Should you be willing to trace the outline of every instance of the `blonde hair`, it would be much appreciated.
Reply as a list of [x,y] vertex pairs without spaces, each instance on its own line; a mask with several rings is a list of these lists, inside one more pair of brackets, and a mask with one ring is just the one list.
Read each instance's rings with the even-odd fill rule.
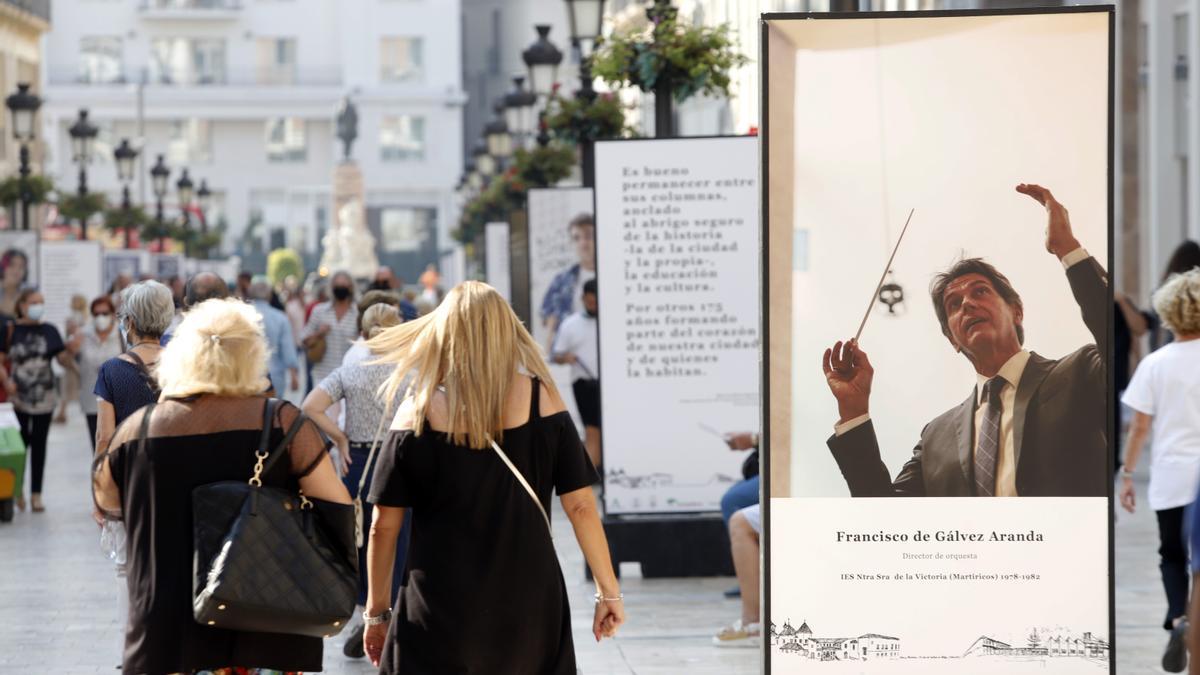
[[268,351],[261,318],[253,307],[236,299],[210,299],[197,305],[187,312],[160,356],[155,372],[164,397],[181,397],[207,393],[228,396],[250,396],[263,393],[267,387],[267,361]]
[[361,318],[361,333],[369,339],[375,337],[384,330],[402,323],[397,307],[383,303],[376,303],[367,308]]
[[[436,390],[443,386],[448,404],[448,432],[453,443],[476,449],[489,448],[489,439],[502,440],[504,409],[512,378],[521,368],[540,379],[542,384],[557,397],[557,392],[539,347],[507,303],[493,288],[482,282],[466,281],[450,291],[435,311],[425,316],[388,329],[367,343],[382,363],[395,364],[395,369],[383,388],[389,405],[400,394],[413,399],[414,410],[413,431],[418,435],[422,434]],[[411,372],[412,378],[405,392],[398,391]]]
[[1200,334],[1200,267],[1196,267],[1187,272],[1171,275],[1153,295],[1152,300],[1153,306],[1165,325],[1177,336],[1190,336]]

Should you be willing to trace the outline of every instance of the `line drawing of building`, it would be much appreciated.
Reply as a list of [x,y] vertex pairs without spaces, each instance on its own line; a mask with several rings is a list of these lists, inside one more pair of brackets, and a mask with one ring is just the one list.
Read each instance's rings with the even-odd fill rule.
[[779,632],[771,624],[771,644],[776,645],[780,652],[795,654],[814,660],[831,661],[894,659],[900,658],[900,638],[874,633],[868,633],[853,637],[816,637],[805,620],[798,629],[792,627],[789,620]]

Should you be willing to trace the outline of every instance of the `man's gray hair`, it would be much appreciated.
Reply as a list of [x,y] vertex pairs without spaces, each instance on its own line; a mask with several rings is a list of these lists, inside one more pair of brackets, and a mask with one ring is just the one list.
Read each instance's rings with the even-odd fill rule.
[[156,281],[150,280],[136,283],[123,290],[121,294],[122,306],[121,315],[128,320],[129,327],[141,336],[148,337],[161,337],[170,325],[173,319],[175,311],[172,292],[168,287]]
[[248,289],[248,294],[251,299],[269,301],[271,297],[272,288],[268,279],[264,276],[255,276],[252,281]]

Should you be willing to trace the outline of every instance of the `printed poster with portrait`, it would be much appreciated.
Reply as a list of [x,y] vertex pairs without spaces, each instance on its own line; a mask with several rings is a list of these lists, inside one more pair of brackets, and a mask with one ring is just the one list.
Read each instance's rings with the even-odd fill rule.
[[[583,311],[581,299],[583,283],[595,277],[595,230],[593,212],[593,190],[588,188],[531,189],[528,194],[528,258],[530,269],[530,303],[532,318],[531,333],[548,357],[553,357],[558,327],[570,316]],[[583,432],[583,425],[574,396],[573,385],[576,373],[586,377],[587,369],[598,375],[598,366],[593,355],[584,355],[582,367],[573,369],[570,365],[552,363],[550,367],[555,383],[579,429]]]
[[22,289],[38,287],[40,279],[39,274],[39,237],[37,231],[0,231],[0,314],[14,316],[16,299]]
[[1096,674],[1111,672],[1110,501],[1112,483],[1108,377],[1110,319],[1112,7],[1025,11],[765,15],[763,24],[765,197],[764,296],[768,342],[765,364],[770,499],[765,521],[769,673]]

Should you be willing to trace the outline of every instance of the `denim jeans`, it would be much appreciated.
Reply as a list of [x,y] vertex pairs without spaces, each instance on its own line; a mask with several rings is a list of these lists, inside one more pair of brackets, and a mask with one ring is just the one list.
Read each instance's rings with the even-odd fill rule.
[[730,487],[722,497],[721,502],[722,516],[727,526],[730,519],[735,512],[743,508],[759,503],[760,476],[755,476],[739,482]]
[[[363,545],[359,550],[359,591],[358,604],[365,606],[367,597],[368,580],[367,575],[367,541],[373,514],[373,506],[366,499],[370,489],[375,467],[379,459],[379,450],[377,450],[375,459],[363,488]],[[402,583],[406,562],[406,557],[411,527],[411,513],[408,513],[397,541],[395,562],[392,575],[392,597],[389,606],[394,606],[398,591]],[[350,448],[351,464],[347,473],[342,479],[352,498],[358,493],[360,477],[369,457],[369,444],[352,444]]]

